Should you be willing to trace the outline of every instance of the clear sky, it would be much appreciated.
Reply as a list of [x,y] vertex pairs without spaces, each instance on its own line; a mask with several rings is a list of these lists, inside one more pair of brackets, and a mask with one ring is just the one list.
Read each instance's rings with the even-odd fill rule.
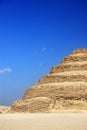
[[22,97],[25,91],[28,87],[30,87],[36,83],[43,75],[48,74],[53,65],[58,65],[64,57],[70,54],[74,49],[81,48],[87,48],[87,0],[0,0],[0,105],[11,105],[13,101]]

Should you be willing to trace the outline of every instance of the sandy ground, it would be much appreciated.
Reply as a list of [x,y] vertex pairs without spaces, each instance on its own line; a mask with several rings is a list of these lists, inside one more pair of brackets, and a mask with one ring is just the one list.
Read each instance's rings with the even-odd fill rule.
[[55,113],[51,114],[47,113],[49,114],[0,114],[0,130],[87,130],[87,113]]

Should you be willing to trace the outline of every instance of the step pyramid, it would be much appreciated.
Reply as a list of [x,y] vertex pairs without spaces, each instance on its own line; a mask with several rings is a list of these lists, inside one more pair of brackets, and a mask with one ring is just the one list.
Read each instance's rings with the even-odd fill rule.
[[55,66],[51,69],[50,73],[40,79],[36,85],[32,87],[27,89],[22,99],[14,102],[11,108],[11,111],[14,112],[51,112],[63,110],[87,110],[87,49],[78,49],[74,51],[70,55],[64,58],[60,65],[56,66]]

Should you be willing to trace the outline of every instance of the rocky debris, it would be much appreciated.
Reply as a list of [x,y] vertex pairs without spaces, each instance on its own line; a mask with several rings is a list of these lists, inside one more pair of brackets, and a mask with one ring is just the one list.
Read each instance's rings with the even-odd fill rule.
[[79,49],[74,51],[72,51],[74,52],[70,55],[64,58],[64,59],[60,65],[56,66],[55,66],[51,69],[50,73],[40,79],[36,85],[28,89],[27,90],[21,100],[17,101],[12,105],[11,110],[13,112],[49,112],[58,111],[62,109],[74,109],[78,110],[79,109],[83,110],[87,110],[87,49]]
[[9,113],[11,108],[10,106],[0,106],[0,112],[1,114],[5,113]]

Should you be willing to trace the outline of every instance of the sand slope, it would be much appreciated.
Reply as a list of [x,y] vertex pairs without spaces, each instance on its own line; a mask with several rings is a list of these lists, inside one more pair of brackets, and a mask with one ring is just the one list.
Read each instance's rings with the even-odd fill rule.
[[78,113],[57,113],[52,114],[0,114],[0,130],[87,130],[87,113],[80,113],[82,114]]

